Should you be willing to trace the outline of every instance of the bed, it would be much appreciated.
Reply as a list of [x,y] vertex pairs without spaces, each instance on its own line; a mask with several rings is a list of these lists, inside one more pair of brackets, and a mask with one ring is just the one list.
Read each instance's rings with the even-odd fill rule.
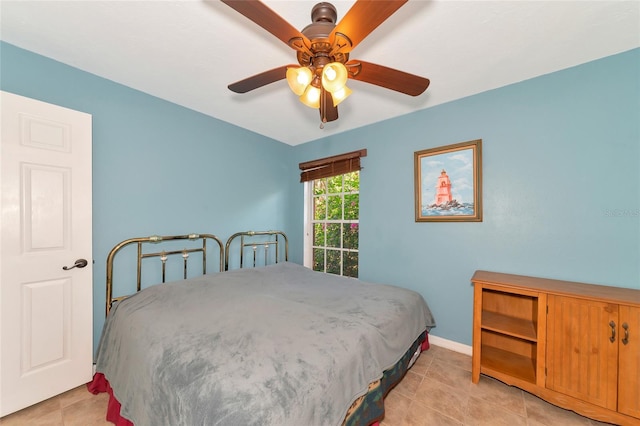
[[[242,232],[232,235],[224,246],[213,234],[165,237],[134,238],[118,244],[108,257],[106,319],[97,353],[95,377],[88,387],[92,393],[109,392],[110,398],[107,419],[119,425],[371,425],[384,417],[384,396],[403,376],[420,352],[428,348],[428,330],[436,324],[427,305],[419,294],[399,287],[368,283],[355,279],[317,272],[288,261],[288,243],[284,234],[278,231]],[[136,276],[131,294],[115,296],[113,263],[116,253],[129,244],[137,247]],[[144,259],[160,258],[162,270],[160,284],[145,287],[141,282]],[[196,248],[143,250],[144,245],[177,241],[194,242]],[[188,259],[195,256],[204,257],[202,274],[189,278]],[[178,258],[180,280],[168,280],[166,271],[172,257]]]

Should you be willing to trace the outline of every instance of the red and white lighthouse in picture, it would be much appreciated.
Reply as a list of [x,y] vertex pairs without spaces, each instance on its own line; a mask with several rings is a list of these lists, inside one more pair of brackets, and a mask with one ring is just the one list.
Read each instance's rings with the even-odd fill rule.
[[444,168],[438,178],[436,189],[435,204],[438,205],[446,204],[448,202],[452,201],[451,187],[451,183],[449,178]]

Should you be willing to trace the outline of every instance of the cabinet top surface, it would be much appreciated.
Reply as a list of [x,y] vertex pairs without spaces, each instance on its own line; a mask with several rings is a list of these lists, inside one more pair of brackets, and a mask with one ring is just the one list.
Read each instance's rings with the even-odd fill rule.
[[494,272],[478,270],[474,274],[471,280],[474,284],[488,284],[500,286],[507,288],[540,291],[550,294],[585,297],[598,299],[609,302],[636,305],[640,306],[640,290],[634,289],[558,280]]

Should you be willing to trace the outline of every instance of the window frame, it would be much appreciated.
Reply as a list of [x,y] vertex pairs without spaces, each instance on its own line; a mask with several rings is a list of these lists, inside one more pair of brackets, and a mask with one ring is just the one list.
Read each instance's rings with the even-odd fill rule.
[[[315,211],[314,196],[314,181],[318,179],[340,176],[353,172],[361,172],[361,157],[367,157],[367,152],[366,148],[355,151],[300,163],[299,167],[301,171],[300,181],[304,184],[304,214],[303,264],[312,269],[314,265],[314,247],[313,243],[314,233],[314,223],[318,222],[327,223],[354,223],[353,220],[344,221],[344,204],[345,192],[341,191],[342,200],[342,217],[339,221],[333,220],[314,221],[313,215]],[[344,229],[341,224],[339,251],[343,252],[347,251],[358,253],[358,261],[357,265],[359,269],[359,249],[347,249],[343,248],[344,240]],[[360,226],[359,214],[360,198],[360,174],[358,180],[358,217],[357,221],[358,227],[358,244],[359,246]],[[340,275],[344,277],[344,256],[341,252]],[[325,251],[325,263],[323,268],[326,273],[326,255],[327,245],[321,246]],[[344,179],[342,188],[344,189]]]
[[[323,272],[328,273],[334,272],[327,272],[327,250],[335,250],[341,253],[340,270],[337,275],[351,277],[348,275],[344,275],[344,258],[345,252],[358,253],[358,268],[359,266],[359,247],[355,249],[344,247],[344,224],[358,224],[358,240],[359,242],[360,223],[359,212],[357,219],[345,219],[345,200],[348,195],[358,194],[358,212],[360,202],[359,198],[360,192],[360,184],[357,191],[343,191],[336,193],[327,193],[323,195],[327,197],[339,195],[342,200],[342,210],[340,219],[322,219],[318,220],[314,219],[315,205],[315,198],[314,189],[315,181],[319,179],[304,182],[304,232],[303,265],[311,269],[314,269],[314,249],[321,248],[325,250]],[[325,240],[323,245],[314,245],[314,225],[318,223],[333,224],[341,224],[340,241],[340,247],[328,247]],[[330,179],[334,177],[340,176],[344,177],[345,174],[356,172],[360,173],[360,170],[340,174],[329,177],[324,177],[320,179]],[[344,189],[344,179],[342,187]]]

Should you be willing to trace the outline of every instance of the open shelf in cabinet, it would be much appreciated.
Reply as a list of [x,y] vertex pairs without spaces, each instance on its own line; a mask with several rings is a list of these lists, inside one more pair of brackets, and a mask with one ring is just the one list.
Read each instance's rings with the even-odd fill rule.
[[539,352],[544,350],[544,344],[538,341],[540,329],[539,325],[541,310],[546,304],[545,300],[541,301],[538,293],[524,290],[515,291],[497,286],[486,285],[477,288],[478,293],[475,308],[477,314],[474,334],[478,335],[474,377],[479,378],[480,372],[488,375],[505,379],[511,378],[533,385],[537,385],[543,373],[542,366],[538,364]]
[[488,369],[532,383],[536,383],[536,372],[537,346],[536,342],[489,330],[482,330],[481,335],[482,344],[480,364],[482,370]]
[[536,371],[535,360],[530,357],[518,354],[499,348],[494,347],[487,345],[482,345],[481,370],[482,372],[491,376],[496,372],[534,384],[536,383]]
[[536,342],[537,338],[538,298],[535,296],[495,290],[486,288],[482,290],[482,307],[481,328]]
[[530,320],[526,320],[488,311],[482,311],[482,329],[491,330],[534,342],[537,341],[537,336],[535,323]]

